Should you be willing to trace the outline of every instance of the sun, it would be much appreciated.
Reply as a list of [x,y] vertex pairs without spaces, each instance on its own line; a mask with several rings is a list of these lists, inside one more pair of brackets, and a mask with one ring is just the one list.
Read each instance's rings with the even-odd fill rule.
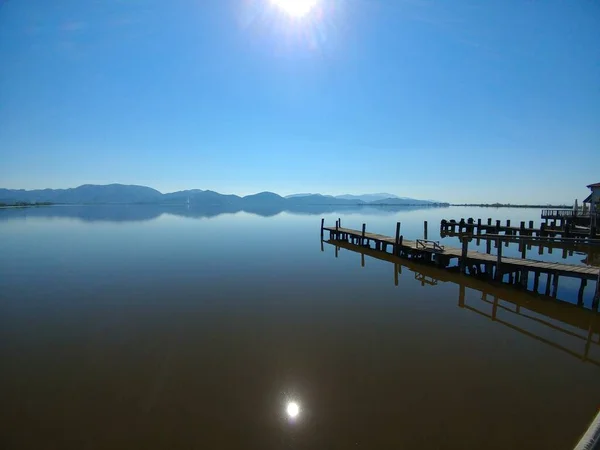
[[319,0],[271,0],[271,3],[282,9],[286,13],[290,16],[296,18],[301,18],[305,16],[313,10]]

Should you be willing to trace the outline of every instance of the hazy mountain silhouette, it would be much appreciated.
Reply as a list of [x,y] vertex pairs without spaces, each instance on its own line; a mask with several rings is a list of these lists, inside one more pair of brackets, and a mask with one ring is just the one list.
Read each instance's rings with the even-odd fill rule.
[[45,202],[75,204],[102,203],[158,203],[162,198],[163,194],[156,190],[145,186],[113,184],[107,185],[94,185],[86,184],[76,188],[62,189],[53,189],[33,190],[29,191],[23,190],[0,189],[0,202],[9,203],[20,201],[29,202]]
[[365,194],[357,195],[347,194],[335,196],[335,198],[349,200],[357,200],[365,202],[372,202],[389,198],[397,198],[397,196],[393,194],[385,193],[376,193],[374,194]]
[[410,198],[400,198],[396,197],[394,198],[387,198],[373,201],[368,204],[373,205],[395,205],[399,206],[406,205],[433,205],[437,203],[426,200],[418,200]]
[[263,192],[243,197],[235,195],[226,195],[208,190],[193,189],[164,194],[152,188],[144,186],[115,184],[105,185],[94,185],[86,184],[76,188],[62,189],[24,190],[0,189],[0,203],[34,202],[49,202],[59,204],[158,204],[224,207],[231,209],[247,210],[269,212],[280,211],[293,206],[320,205],[359,205],[368,204],[425,205],[434,203],[429,201],[395,197],[393,194],[384,194],[342,195],[336,197],[318,194],[296,194],[284,197],[272,192]]

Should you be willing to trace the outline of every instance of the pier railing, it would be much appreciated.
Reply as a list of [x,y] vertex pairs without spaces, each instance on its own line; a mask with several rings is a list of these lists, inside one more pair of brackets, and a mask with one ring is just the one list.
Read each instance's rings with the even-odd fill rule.
[[546,209],[542,211],[541,219],[551,218],[549,219],[556,218],[576,218],[574,217],[589,218],[591,213],[582,209]]

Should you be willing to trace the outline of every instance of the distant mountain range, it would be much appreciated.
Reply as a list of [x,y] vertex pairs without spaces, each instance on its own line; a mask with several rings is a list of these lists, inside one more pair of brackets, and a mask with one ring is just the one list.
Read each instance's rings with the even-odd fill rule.
[[392,194],[383,193],[379,194],[347,195],[332,196],[317,194],[295,194],[284,197],[271,192],[263,192],[242,197],[235,195],[227,195],[208,190],[193,189],[164,194],[152,188],[144,186],[115,184],[105,185],[96,185],[86,184],[76,188],[60,189],[26,190],[0,189],[0,203],[9,204],[20,202],[47,202],[59,204],[158,204],[173,205],[182,204],[226,207],[233,210],[247,208],[261,208],[281,210],[291,206],[326,205],[387,205],[420,206],[448,205],[445,203],[398,197]]

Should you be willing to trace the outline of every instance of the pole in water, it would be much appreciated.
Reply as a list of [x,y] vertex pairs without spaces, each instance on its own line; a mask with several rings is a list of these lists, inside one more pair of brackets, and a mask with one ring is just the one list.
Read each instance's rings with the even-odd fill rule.
[[361,245],[364,245],[365,243],[365,239],[366,225],[364,222],[362,225],[362,230]]
[[596,283],[596,285],[595,294],[593,299],[592,308],[593,310],[597,310],[599,306],[600,302],[600,270],[598,276]]
[[427,240],[428,238],[428,222],[426,221],[424,221],[424,239]]
[[396,227],[395,244],[395,248],[394,248],[396,257],[397,256],[399,256],[400,252],[399,246],[400,234],[401,222],[397,222]]
[[321,240],[323,240],[324,234],[324,220],[326,219],[322,218],[321,221]]

